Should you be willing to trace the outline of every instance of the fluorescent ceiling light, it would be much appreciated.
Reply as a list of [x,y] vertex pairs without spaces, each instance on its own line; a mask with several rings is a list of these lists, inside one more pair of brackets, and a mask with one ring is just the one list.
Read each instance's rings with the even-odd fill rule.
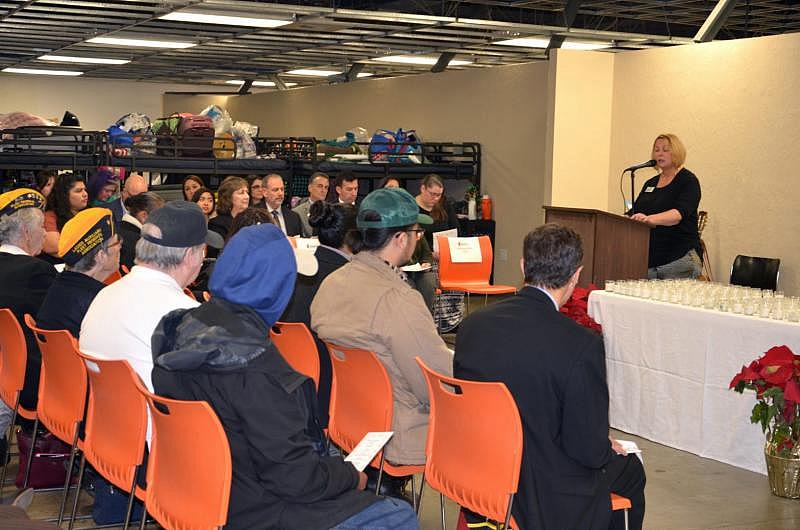
[[567,39],[562,43],[561,47],[562,49],[579,50],[596,50],[601,49],[608,48],[612,46],[612,44],[607,42],[589,41],[581,41],[577,40]]
[[69,62],[91,64],[105,64],[118,65],[130,63],[130,60],[115,59],[101,58],[79,57],[55,55],[42,55],[37,59],[41,60],[61,62]]
[[[274,87],[277,85],[271,81],[253,81],[252,86],[270,87]],[[228,80],[225,84],[240,85],[244,84],[243,80]],[[287,87],[297,86],[298,83],[286,82],[283,84]]]
[[105,44],[133,47],[166,48],[175,49],[182,49],[195,46],[196,44],[191,42],[163,41],[142,39],[107,37],[96,37],[87,40],[88,43]]
[[159,19],[176,21],[238,26],[266,28],[272,28],[286,25],[293,22],[290,20],[284,20],[256,17],[248,17],[221,15],[184,11],[177,11],[158,17]]
[[[382,62],[386,62],[406,64],[433,65],[437,64],[438,60],[438,57],[411,55],[398,55],[394,56],[388,56],[373,58],[370,61]],[[448,66],[461,66],[471,64],[471,61],[453,59],[448,64]]]
[[2,72],[10,73],[25,74],[44,75],[67,76],[79,76],[83,74],[83,72],[77,71],[53,70],[18,68],[13,68],[9,67],[2,70]]
[[286,74],[292,75],[303,76],[309,76],[328,77],[333,75],[337,75],[342,73],[341,71],[325,70],[303,69],[297,69],[286,72]]
[[[526,38],[518,38],[495,42],[494,44],[509,46],[536,48],[547,48],[550,42],[550,37],[528,37]],[[611,47],[611,43],[607,42],[566,39],[561,46],[562,49],[577,50],[596,50]]]
[[357,74],[357,78],[361,78],[370,77],[376,74],[369,72],[362,72]]
[[529,37],[527,38],[518,38],[495,42],[494,44],[519,47],[540,48],[547,48],[550,42],[550,37]]

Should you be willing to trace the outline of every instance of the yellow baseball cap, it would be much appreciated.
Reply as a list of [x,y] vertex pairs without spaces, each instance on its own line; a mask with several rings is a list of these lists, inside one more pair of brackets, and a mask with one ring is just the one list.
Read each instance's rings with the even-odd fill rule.
[[0,216],[10,215],[21,209],[30,207],[43,209],[46,202],[44,196],[37,191],[29,188],[19,188],[0,195]]
[[61,231],[58,246],[58,255],[69,265],[73,265],[102,243],[111,239],[115,233],[112,212],[105,208],[88,208],[79,212],[64,225]]

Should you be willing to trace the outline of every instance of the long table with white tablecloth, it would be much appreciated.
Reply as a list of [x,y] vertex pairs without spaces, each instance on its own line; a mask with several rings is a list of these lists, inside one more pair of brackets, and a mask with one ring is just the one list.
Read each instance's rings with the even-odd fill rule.
[[741,368],[775,345],[785,345],[800,353],[800,324],[680,305],[594,290],[589,296],[589,314],[602,325],[606,352],[610,406],[610,422],[612,427],[676,448],[761,473],[766,473],[763,451],[764,437],[759,426],[751,424],[749,420],[755,398],[753,393],[738,394],[728,389],[730,381]]

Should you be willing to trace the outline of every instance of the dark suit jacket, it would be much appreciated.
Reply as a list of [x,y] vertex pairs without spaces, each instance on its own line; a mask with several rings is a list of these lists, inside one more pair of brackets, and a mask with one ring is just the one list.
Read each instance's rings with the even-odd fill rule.
[[68,330],[73,337],[78,338],[82,321],[91,303],[99,292],[106,285],[82,273],[66,270],[59,274],[52,284],[38,312],[35,316],[38,326],[43,329],[52,330]]
[[523,530],[608,529],[611,515],[608,484],[602,477],[605,466],[613,455],[609,440],[608,398],[603,341],[599,336],[559,313],[548,296],[534,287],[526,287],[515,296],[494,304],[472,314],[462,323],[457,336],[454,363],[454,375],[459,378],[483,381],[500,381],[506,384],[518,406],[523,426],[524,448],[518,493],[513,504],[513,514]]
[[9,308],[19,321],[25,336],[28,354],[24,387],[20,399],[21,404],[27,408],[35,408],[37,401],[38,386],[41,358],[38,346],[32,333],[25,324],[24,317],[26,313],[35,317],[57,273],[51,264],[34,257],[4,253],[0,253],[0,308]]
[[282,205],[280,210],[286,227],[286,232],[287,236],[301,236],[303,231],[302,222],[298,214],[292,211],[289,207]]
[[318,273],[312,277],[298,275],[295,289],[288,305],[280,321],[285,322],[302,322],[308,327],[315,339],[320,360],[320,378],[318,390],[319,418],[323,427],[327,426],[330,397],[332,372],[331,363],[327,349],[324,344],[311,329],[310,320],[310,306],[323,280],[330,274],[348,262],[346,258],[326,247],[320,246],[314,251],[318,262]]
[[135,256],[135,246],[141,236],[141,229],[130,222],[123,221],[119,223],[118,234],[121,240],[120,259],[120,265],[125,265],[130,270],[134,266]]

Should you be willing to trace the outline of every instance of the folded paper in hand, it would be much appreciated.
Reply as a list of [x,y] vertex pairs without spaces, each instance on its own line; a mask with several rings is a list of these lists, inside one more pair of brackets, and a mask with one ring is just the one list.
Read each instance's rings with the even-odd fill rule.
[[344,460],[350,462],[359,472],[363,471],[385,445],[393,435],[393,431],[385,432],[368,432]]
[[629,454],[635,454],[640,460],[643,464],[642,451],[634,441],[626,440],[617,440],[621,447]]

